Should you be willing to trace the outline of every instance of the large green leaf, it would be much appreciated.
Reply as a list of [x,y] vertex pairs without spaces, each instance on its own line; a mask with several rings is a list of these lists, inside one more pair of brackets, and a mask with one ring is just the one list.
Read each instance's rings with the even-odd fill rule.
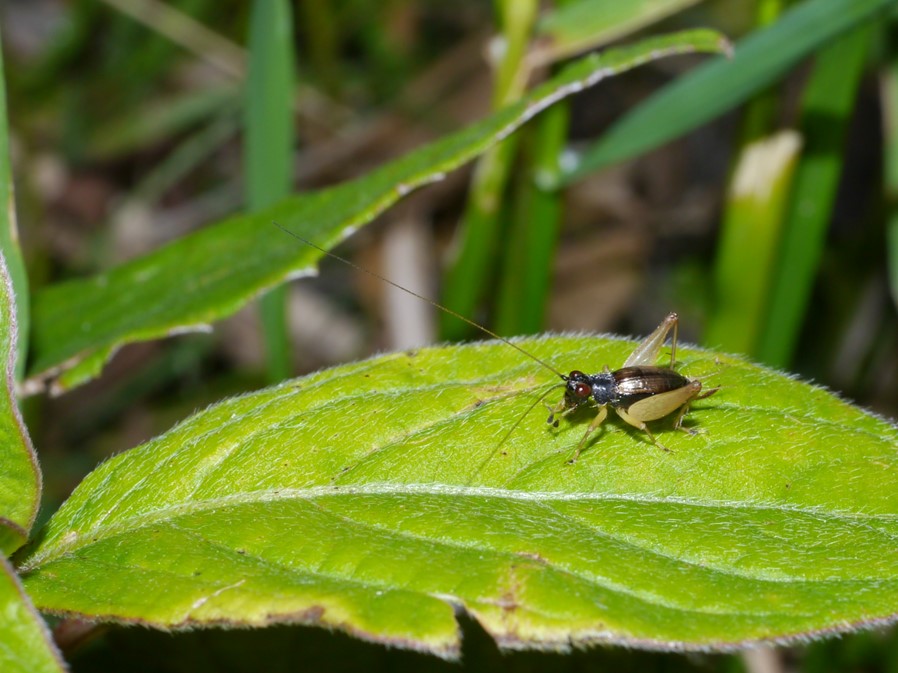
[[[49,524],[20,568],[25,586],[41,610],[173,628],[209,624],[256,625],[293,620],[335,627],[363,637],[453,657],[459,645],[453,606],[463,606],[504,647],[561,647],[603,640],[655,648],[728,648],[759,639],[791,639],[894,618],[898,598],[898,489],[898,428],[816,387],[732,357],[691,349],[682,350],[680,371],[721,389],[695,405],[686,422],[696,435],[673,431],[667,418],[652,425],[669,453],[617,419],[609,419],[574,465],[568,462],[592,415],[587,410],[548,428],[542,408],[522,417],[542,392],[554,403],[561,395],[556,376],[502,343],[490,343],[389,355],[323,372],[215,405],[155,440],[109,460],[88,476]],[[562,371],[620,365],[634,346],[621,339],[552,337],[518,343]]]
[[179,332],[204,328],[208,323],[232,313],[255,296],[293,276],[309,273],[320,253],[293,241],[270,224],[273,220],[307,234],[324,245],[333,244],[421,185],[440,180],[444,174],[479,154],[551,104],[609,76],[666,55],[694,51],[718,52],[727,44],[717,32],[698,30],[653,39],[581,59],[519,102],[466,129],[416,151],[357,180],[315,193],[293,197],[263,211],[230,219],[182,239],[151,254],[88,279],[69,282],[38,292],[34,302],[34,348],[28,390],[37,389],[41,380],[66,372],[57,382],[57,389],[72,387],[96,374],[114,350],[129,342],[152,339]]
[[12,283],[6,267],[4,255],[0,254],[0,445],[0,551],[4,556],[10,554],[24,542],[35,518],[40,499],[41,475],[28,434],[20,416],[15,389],[15,375],[17,351],[17,329],[14,297]]
[[24,593],[12,569],[6,559],[0,559],[0,671],[7,673],[61,673],[65,667],[42,618],[36,612]]

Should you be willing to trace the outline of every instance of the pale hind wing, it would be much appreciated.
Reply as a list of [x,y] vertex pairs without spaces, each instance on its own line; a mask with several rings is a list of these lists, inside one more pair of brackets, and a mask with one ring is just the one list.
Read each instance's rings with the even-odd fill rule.
[[668,333],[673,329],[671,353],[671,368],[675,365],[678,317],[676,313],[669,313],[661,323],[646,339],[642,341],[624,363],[622,367],[637,366],[655,366],[662,347],[667,338]]
[[646,422],[656,420],[667,416],[688,403],[701,391],[702,385],[700,381],[694,380],[687,385],[667,392],[647,397],[633,404],[626,408],[627,415],[639,421]]

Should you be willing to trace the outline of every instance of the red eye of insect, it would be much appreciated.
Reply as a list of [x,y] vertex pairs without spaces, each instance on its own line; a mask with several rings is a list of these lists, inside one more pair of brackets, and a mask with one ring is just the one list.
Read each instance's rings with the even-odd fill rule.
[[585,383],[577,383],[574,387],[574,391],[577,396],[583,398],[588,397],[591,391],[590,386]]

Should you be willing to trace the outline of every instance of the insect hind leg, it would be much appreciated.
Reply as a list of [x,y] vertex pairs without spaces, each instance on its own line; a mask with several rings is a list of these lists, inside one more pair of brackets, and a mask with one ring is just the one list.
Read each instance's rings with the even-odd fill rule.
[[670,452],[671,450],[659,442],[652,432],[649,429],[645,421],[642,421],[627,413],[624,409],[615,407],[615,410],[620,418],[630,425],[646,433],[654,444],[659,448],[666,452]]
[[679,410],[673,426],[674,428],[695,436],[699,431],[684,427],[683,428],[682,424],[689,409],[693,401],[703,399],[708,397],[720,390],[720,387],[716,387],[696,395],[687,400]]

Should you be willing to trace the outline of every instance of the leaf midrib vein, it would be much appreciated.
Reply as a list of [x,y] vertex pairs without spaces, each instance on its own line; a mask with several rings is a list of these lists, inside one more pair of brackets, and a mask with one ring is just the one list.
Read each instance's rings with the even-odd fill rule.
[[[853,522],[873,520],[898,522],[898,514],[870,514],[842,512],[790,505],[733,501],[699,501],[671,496],[655,496],[644,494],[610,494],[525,491],[512,491],[487,487],[458,486],[438,484],[405,484],[373,483],[360,486],[317,486],[302,488],[282,488],[265,491],[249,491],[196,501],[174,504],[134,515],[108,525],[97,525],[78,535],[74,542],[38,550],[19,567],[22,572],[30,571],[65,554],[88,544],[94,538],[140,528],[180,516],[214,510],[229,505],[243,505],[292,500],[310,500],[340,496],[399,495],[428,495],[450,497],[476,497],[547,503],[558,501],[620,501],[647,504],[679,505],[689,507],[789,512]],[[59,537],[66,537],[67,533],[60,533]]]

